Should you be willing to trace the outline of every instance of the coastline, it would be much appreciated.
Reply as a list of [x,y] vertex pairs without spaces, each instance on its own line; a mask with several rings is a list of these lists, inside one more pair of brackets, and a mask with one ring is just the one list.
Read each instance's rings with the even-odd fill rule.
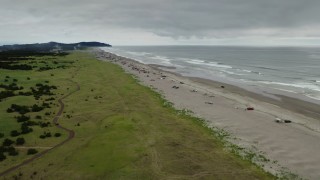
[[[151,87],[162,94],[168,100],[174,103],[174,106],[179,109],[187,109],[193,111],[195,115],[205,119],[208,126],[220,128],[227,131],[236,138],[229,139],[230,142],[240,146],[265,155],[270,161],[265,163],[263,168],[268,171],[275,174],[282,170],[283,167],[288,168],[290,172],[296,173],[304,178],[315,179],[320,177],[318,170],[320,167],[320,156],[316,149],[320,149],[320,126],[318,109],[318,105],[284,96],[276,95],[281,101],[266,97],[262,95],[251,92],[236,86],[199,78],[185,77],[179,75],[162,69],[165,67],[157,67],[157,65],[145,65],[131,59],[121,57],[99,50],[94,52],[100,60],[110,60],[115,63],[120,65],[124,70],[134,75],[145,85]],[[286,119],[292,121],[292,123],[276,123],[275,118]],[[244,111],[248,106],[256,108],[254,111]],[[173,88],[175,85],[179,89]]]

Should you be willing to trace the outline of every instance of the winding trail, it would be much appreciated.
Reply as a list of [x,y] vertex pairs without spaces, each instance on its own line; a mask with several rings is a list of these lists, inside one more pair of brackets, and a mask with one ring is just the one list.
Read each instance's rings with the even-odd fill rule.
[[69,79],[72,83],[76,84],[76,89],[73,91],[65,95],[58,99],[58,103],[60,104],[60,108],[58,112],[52,121],[55,125],[56,127],[65,131],[69,134],[68,135],[67,139],[52,147],[41,152],[26,160],[21,163],[10,168],[0,173],[0,177],[4,176],[18,169],[23,166],[28,164],[41,157],[48,153],[50,151],[61,146],[69,141],[74,138],[75,134],[76,133],[72,130],[62,126],[58,123],[58,121],[64,110],[64,104],[62,100],[68,97],[74,93],[80,90],[80,87],[78,83],[73,81]]

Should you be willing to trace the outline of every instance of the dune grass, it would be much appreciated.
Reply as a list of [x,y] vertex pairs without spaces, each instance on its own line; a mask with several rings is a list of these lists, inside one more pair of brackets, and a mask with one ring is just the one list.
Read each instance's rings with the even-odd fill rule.
[[[216,137],[195,118],[180,113],[171,107],[159,95],[148,88],[138,84],[136,80],[116,65],[96,60],[91,54],[83,52],[74,52],[65,57],[59,57],[59,61],[74,61],[71,67],[64,69],[56,69],[40,72],[14,71],[6,71],[0,70],[2,74],[18,78],[20,83],[25,82],[24,78],[28,76],[32,80],[41,82],[47,80],[59,87],[56,92],[57,98],[76,88],[75,82],[79,84],[81,89],[64,100],[65,108],[63,115],[59,121],[60,124],[75,131],[75,138],[66,144],[49,152],[49,153],[33,162],[6,176],[11,177],[16,176],[25,179],[33,178],[38,179],[166,179],[274,179],[272,175],[266,173],[248,161],[243,160],[237,156],[224,150],[223,143]],[[14,128],[15,124],[9,121],[11,117],[3,110],[12,102],[33,103],[23,97],[17,96],[0,103],[1,130]],[[36,146],[49,146],[67,137],[63,131],[61,138],[51,138],[43,143],[35,136],[42,132],[38,131],[28,138],[29,146],[35,146],[31,143],[36,139]],[[27,156],[22,155],[1,163],[0,168],[2,170],[17,163]],[[44,110],[43,113],[47,111],[56,112],[59,107],[55,106],[48,110]],[[61,131],[52,126],[50,131]],[[2,118],[9,119],[4,123]],[[52,118],[54,115],[46,118]]]

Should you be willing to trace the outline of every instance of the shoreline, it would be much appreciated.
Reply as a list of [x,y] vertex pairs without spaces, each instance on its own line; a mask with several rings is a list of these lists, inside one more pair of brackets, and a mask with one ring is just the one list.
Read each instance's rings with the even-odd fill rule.
[[[280,101],[254,93],[236,86],[199,78],[187,77],[183,76],[164,70],[156,65],[147,65],[128,58],[122,57],[100,50],[95,51],[97,57],[101,60],[109,60],[119,65],[126,71],[134,75],[145,85],[153,88],[158,91],[178,109],[187,109],[193,111],[195,115],[205,119],[208,126],[220,128],[230,133],[236,139],[228,139],[233,143],[239,146],[265,155],[271,161],[263,166],[264,169],[274,174],[278,173],[283,170],[283,167],[288,168],[290,172],[295,173],[304,178],[315,179],[320,176],[320,173],[316,170],[320,168],[320,156],[317,151],[320,147],[320,124],[319,120],[318,105],[285,96],[275,95],[282,100]],[[293,123],[276,123],[275,118],[290,120]],[[244,111],[248,107],[254,107],[255,111]],[[269,163],[275,161],[279,163]],[[176,85],[177,89],[173,88]]]

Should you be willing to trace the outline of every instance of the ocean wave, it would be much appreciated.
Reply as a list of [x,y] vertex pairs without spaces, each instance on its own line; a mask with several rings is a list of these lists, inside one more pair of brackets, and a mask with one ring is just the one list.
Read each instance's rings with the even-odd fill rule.
[[308,56],[310,57],[308,58],[316,59],[320,59],[320,54],[313,54]]
[[242,74],[230,71],[225,70],[221,70],[221,72],[229,74],[234,75],[242,76],[246,74]]
[[312,99],[319,100],[320,100],[320,93],[319,95],[313,94],[309,94],[308,93],[304,94],[304,95]]
[[284,83],[280,82],[264,81],[257,81],[257,82],[270,85],[276,85],[285,86],[298,88],[307,89],[320,92],[320,86],[315,84],[307,83]]
[[167,57],[163,56],[154,56],[149,58],[157,60],[159,60],[167,62],[170,62],[172,60]]
[[191,59],[187,60],[187,62],[191,62],[200,63],[207,63],[203,60],[197,59]]
[[248,70],[244,69],[239,69],[239,70],[244,72],[251,73],[255,74],[262,75],[262,73],[257,71]]
[[126,51],[124,52],[132,55],[140,56],[144,56],[153,55],[151,53],[143,52],[138,52],[130,51]]
[[297,94],[298,94],[298,92],[291,90],[280,88],[272,88],[278,90],[292,93]]
[[199,65],[205,66],[209,66],[219,68],[230,69],[233,67],[231,66],[226,65],[215,63],[217,62],[211,62],[199,61],[191,60],[193,61],[189,60],[191,61],[186,61],[187,63]]
[[260,69],[270,70],[279,71],[279,69],[269,67],[257,66],[250,66],[252,67]]

